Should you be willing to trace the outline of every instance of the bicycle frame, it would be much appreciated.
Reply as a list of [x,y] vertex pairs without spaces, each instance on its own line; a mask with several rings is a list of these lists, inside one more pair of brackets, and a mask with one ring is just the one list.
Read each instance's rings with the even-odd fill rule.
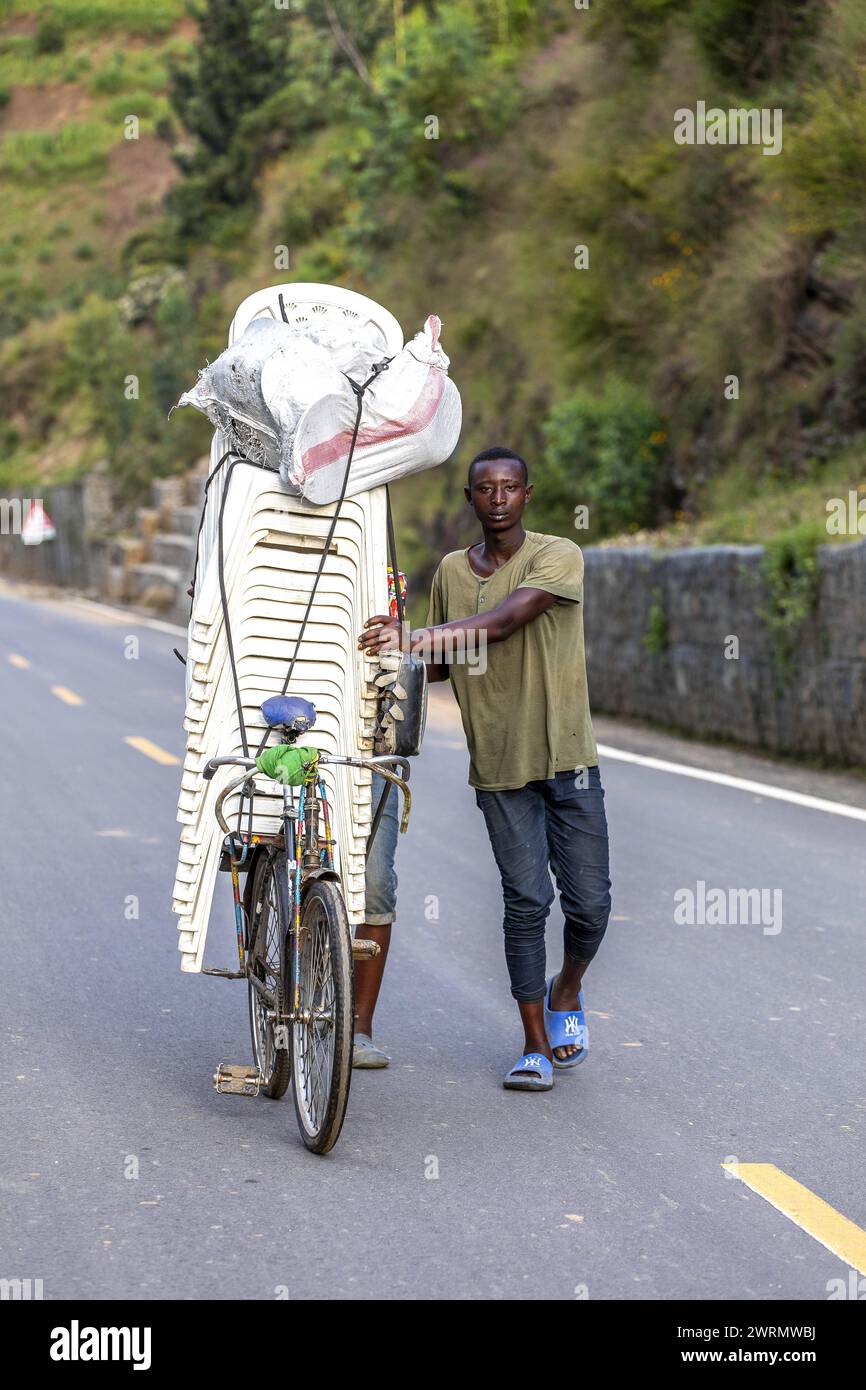
[[[215,815],[224,834],[232,881],[239,968],[236,973],[222,970],[209,972],[248,980],[274,1010],[275,1001],[264,983],[249,969],[255,944],[241,898],[239,871],[251,850],[262,846],[269,850],[286,850],[288,900],[291,905],[290,975],[292,1010],[273,1018],[278,1025],[303,1021],[300,1016],[301,916],[304,889],[311,878],[325,876],[338,878],[334,865],[329,799],[324,781],[319,775],[299,786],[296,806],[291,785],[283,785],[282,832],[276,835],[250,834],[229,828],[223,810],[226,798],[257,775],[254,760],[234,756],[211,759],[205,771],[212,777],[220,765],[244,763],[245,771],[227,784],[216,800]],[[411,794],[407,785],[409,773],[408,759],[395,755],[382,755],[366,758],[321,754],[319,764],[369,767],[403,791],[403,809],[400,831],[406,831],[411,809]],[[319,812],[324,823],[324,840],[319,839]],[[398,776],[393,765],[398,765],[405,776]]]

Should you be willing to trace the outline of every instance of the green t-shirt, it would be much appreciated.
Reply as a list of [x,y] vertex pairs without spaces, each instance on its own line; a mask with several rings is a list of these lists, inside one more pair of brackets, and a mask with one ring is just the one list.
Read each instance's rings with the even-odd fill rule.
[[[467,550],[454,551],[443,558],[432,581],[428,625],[436,625],[491,610],[519,587],[537,588],[554,594],[559,601],[503,641],[467,649],[468,660],[451,658],[450,677],[460,709],[470,755],[469,785],[486,790],[518,789],[530,781],[551,779],[557,772],[597,765],[597,751],[592,728],[587,689],[583,628],[583,558],[580,548],[568,539],[528,531],[520,549],[489,578],[480,578],[470,567]],[[468,643],[478,634],[467,634]]]

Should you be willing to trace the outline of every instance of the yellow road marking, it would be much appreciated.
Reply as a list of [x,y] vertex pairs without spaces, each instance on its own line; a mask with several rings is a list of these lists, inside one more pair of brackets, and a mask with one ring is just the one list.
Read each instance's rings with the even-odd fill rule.
[[838,1212],[822,1199],[770,1163],[739,1163],[733,1162],[721,1165],[793,1222],[853,1268],[866,1275],[866,1231]]
[[140,736],[127,736],[123,739],[127,744],[156,762],[163,765],[178,765],[181,760],[149,740]]
[[74,692],[63,686],[57,685],[51,687],[51,692],[59,699],[66,704],[72,706],[80,706],[85,703],[83,699]]
[[19,669],[29,669],[31,665],[30,661],[26,658],[16,653],[11,653],[8,657],[9,663]]

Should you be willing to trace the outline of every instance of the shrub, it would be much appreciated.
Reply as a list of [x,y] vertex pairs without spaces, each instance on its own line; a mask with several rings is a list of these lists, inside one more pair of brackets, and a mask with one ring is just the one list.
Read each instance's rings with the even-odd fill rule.
[[347,270],[346,262],[339,248],[326,243],[314,243],[299,256],[295,270],[295,276],[300,280],[325,283],[340,283]]
[[156,98],[148,92],[136,90],[115,97],[105,105],[105,114],[108,120],[119,124],[125,121],[129,115],[137,116],[141,121],[153,116],[157,106]]
[[864,243],[864,184],[866,180],[866,159],[863,147],[863,127],[866,120],[866,81],[859,70],[852,80],[834,78],[822,84],[815,93],[805,122],[797,131],[779,164],[784,166],[770,171],[772,177],[780,182],[793,204],[797,223],[802,231],[823,234],[829,231],[853,234],[861,250]]
[[[8,338],[20,332],[31,320],[45,313],[46,292],[38,276],[28,285],[23,282],[19,271],[10,269],[0,277],[0,339]],[[4,409],[8,405],[4,397]],[[4,392],[8,383],[4,381]]]
[[161,411],[166,415],[178,397],[194,380],[198,365],[198,338],[195,306],[189,298],[184,285],[169,279],[156,315],[157,321],[158,339],[153,361],[152,376],[156,400]]
[[660,656],[666,653],[670,644],[668,623],[662,600],[662,592],[660,588],[655,588],[653,595],[653,602],[649,610],[647,627],[643,640],[644,648],[650,656]]
[[707,62],[722,77],[744,87],[772,77],[789,66],[800,43],[813,32],[818,19],[820,7],[816,0],[693,0],[690,23]]
[[342,209],[342,203],[338,178],[326,168],[317,165],[303,181],[295,182],[283,200],[278,219],[274,229],[274,239],[295,247],[310,242],[326,233],[339,217]]
[[[410,191],[425,185],[430,176],[447,169],[460,149],[470,149],[482,143],[484,138],[502,130],[517,113],[519,85],[510,79],[503,60],[485,42],[475,7],[456,0],[438,6],[433,19],[428,19],[420,9],[413,11],[407,26],[405,64],[384,64],[381,73],[383,103],[368,126],[372,139],[367,151],[367,164],[372,174],[384,175],[389,186]],[[438,139],[426,139],[425,121],[429,114],[439,120]]]
[[0,452],[7,454],[18,448],[21,443],[21,436],[19,430],[8,422],[2,421],[0,424]]
[[835,345],[835,377],[831,413],[834,422],[849,434],[866,427],[866,298],[861,298],[853,311],[841,326]]
[[772,640],[779,687],[783,684],[792,670],[797,645],[803,625],[816,609],[819,591],[819,577],[816,552],[818,544],[828,539],[822,522],[809,520],[780,533],[767,543],[762,563],[762,570],[770,601],[759,611],[768,628]]
[[88,406],[92,428],[104,441],[113,472],[124,482],[135,465],[135,437],[146,402],[145,392],[138,401],[128,399],[124,390],[124,379],[129,372],[139,372],[139,355],[130,334],[121,323],[116,306],[95,296],[90,296],[82,306],[70,331],[64,377],[80,392]]
[[89,54],[79,52],[63,67],[61,75],[64,82],[71,82],[80,83],[83,77],[92,67],[92,60]]
[[148,35],[165,33],[183,14],[184,9],[183,0],[63,0],[63,16],[67,27],[95,32],[109,32],[113,30]]
[[601,397],[583,389],[553,410],[544,428],[547,443],[543,463],[543,490],[546,501],[550,481],[552,498],[570,515],[577,504],[589,505],[591,528],[594,536],[653,525],[657,518],[666,436],[658,415],[647,396],[640,389],[611,376]]
[[650,66],[656,61],[670,18],[682,13],[682,0],[619,0],[613,5],[602,5],[590,8],[590,32],[614,44],[627,43],[639,65]]
[[34,49],[37,54],[51,54],[63,51],[66,41],[66,30],[64,21],[59,15],[48,13],[39,22],[34,38]]
[[121,93],[127,87],[130,80],[126,65],[126,54],[122,49],[114,54],[106,65],[95,73],[89,84],[90,91],[95,95],[112,95]]
[[0,171],[8,177],[28,180],[37,178],[47,182],[59,181],[95,169],[104,164],[108,151],[116,138],[114,132],[100,124],[84,122],[70,122],[55,131],[22,131],[9,134],[0,149]]

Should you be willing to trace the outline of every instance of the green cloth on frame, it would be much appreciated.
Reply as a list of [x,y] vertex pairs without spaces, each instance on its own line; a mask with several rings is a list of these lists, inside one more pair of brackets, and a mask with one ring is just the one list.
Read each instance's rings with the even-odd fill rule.
[[319,749],[304,746],[280,745],[265,750],[256,758],[256,767],[260,771],[283,785],[299,786],[313,781],[318,775]]

